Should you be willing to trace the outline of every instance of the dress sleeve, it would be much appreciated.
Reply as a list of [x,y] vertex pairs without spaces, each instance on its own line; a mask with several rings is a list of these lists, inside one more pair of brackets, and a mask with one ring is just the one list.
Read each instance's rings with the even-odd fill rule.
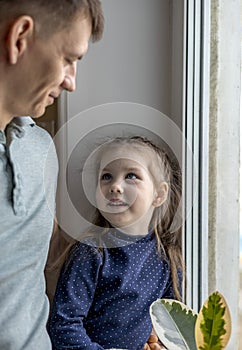
[[[174,289],[173,284],[171,273],[170,271],[169,276],[169,278],[167,284],[167,286],[165,290],[163,296],[162,294],[162,298],[173,299],[177,299]],[[178,287],[180,294],[181,296],[182,294],[182,285],[183,277],[181,269],[180,271],[179,269],[177,273],[178,275]]]
[[83,324],[83,320],[87,315],[92,303],[97,284],[99,271],[102,264],[102,257],[95,247],[78,242],[71,251],[67,261],[62,270],[58,282],[54,299],[53,308],[50,318],[49,325],[49,332],[54,350],[62,350],[66,349],[71,350],[99,350],[104,349],[99,344],[93,343],[87,334]]

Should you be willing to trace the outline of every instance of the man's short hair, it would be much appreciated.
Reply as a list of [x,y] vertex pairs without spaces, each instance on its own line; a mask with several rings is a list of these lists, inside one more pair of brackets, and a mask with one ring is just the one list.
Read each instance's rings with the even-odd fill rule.
[[91,37],[93,42],[100,40],[103,34],[104,22],[102,8],[100,0],[60,0],[56,1],[50,0],[0,0],[0,23],[2,24],[7,21],[10,23],[16,18],[22,15],[29,15],[33,18],[39,30],[38,34],[47,36],[63,29],[67,28],[75,17],[82,14],[84,18],[89,17],[92,24],[92,30]]

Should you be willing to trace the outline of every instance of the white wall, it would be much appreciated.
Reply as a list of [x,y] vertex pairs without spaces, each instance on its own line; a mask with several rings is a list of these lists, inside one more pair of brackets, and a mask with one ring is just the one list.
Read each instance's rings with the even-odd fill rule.
[[[81,111],[100,104],[120,101],[140,103],[155,108],[169,116],[171,112],[171,76],[172,54],[172,40],[174,36],[172,29],[172,1],[166,0],[102,0],[105,17],[105,30],[103,39],[99,43],[91,44],[86,58],[82,62],[78,69],[76,92],[69,96],[69,102],[68,119]],[[177,32],[177,42],[182,43],[182,33],[179,28]],[[177,49],[174,54],[177,60],[179,56]],[[179,75],[174,86],[179,86]],[[179,64],[176,60],[176,71],[179,69]],[[180,61],[180,67],[182,67],[182,61]]]
[[218,290],[225,296],[230,308],[232,319],[232,337],[226,350],[238,350],[238,303],[239,281],[239,169],[240,160],[239,153],[240,141],[240,61],[241,55],[240,46],[241,42],[240,21],[240,0],[236,0],[229,2],[225,0],[217,0],[212,2],[211,17],[211,64],[210,111],[210,162],[209,185],[209,244],[208,248],[209,264],[209,291]]

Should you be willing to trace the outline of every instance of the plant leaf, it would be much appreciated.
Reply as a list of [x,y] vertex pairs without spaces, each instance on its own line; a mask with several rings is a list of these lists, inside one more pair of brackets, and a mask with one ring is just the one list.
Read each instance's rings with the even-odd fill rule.
[[154,328],[161,342],[170,350],[197,350],[195,340],[194,331],[197,315],[194,311],[190,309],[184,304],[176,300],[168,299],[159,299],[152,303],[150,309],[150,313],[153,325]]
[[195,329],[195,337],[198,350],[220,350],[224,349],[227,344],[231,334],[231,319],[228,306],[223,296],[218,292],[213,292],[205,302],[200,311],[196,322]]

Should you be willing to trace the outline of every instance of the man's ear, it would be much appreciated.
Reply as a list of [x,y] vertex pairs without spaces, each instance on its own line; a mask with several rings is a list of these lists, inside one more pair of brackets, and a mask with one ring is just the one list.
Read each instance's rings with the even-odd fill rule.
[[158,187],[158,189],[156,191],[155,198],[152,204],[153,204],[154,207],[158,207],[162,205],[166,200],[168,195],[169,187],[167,183],[166,182],[162,182]]
[[16,64],[20,56],[21,57],[25,51],[27,47],[29,38],[33,37],[34,29],[34,22],[32,18],[32,17],[26,15],[18,17],[13,23],[12,23],[7,36],[7,49],[9,61],[9,63],[14,64]]

